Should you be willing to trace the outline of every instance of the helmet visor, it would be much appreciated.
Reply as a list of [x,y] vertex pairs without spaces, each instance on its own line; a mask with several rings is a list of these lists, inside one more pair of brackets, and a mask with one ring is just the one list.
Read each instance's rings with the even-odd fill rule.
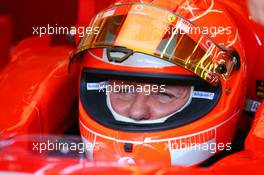
[[166,60],[182,67],[192,72],[213,85],[217,85],[220,79],[227,80],[232,72],[235,64],[230,54],[223,48],[218,45],[208,36],[203,34],[202,29],[183,18],[167,10],[151,5],[139,3],[130,3],[128,4],[116,5],[101,12],[92,20],[90,27],[99,29],[97,33],[87,33],[80,43],[77,52],[78,53],[88,49],[99,48],[124,47],[135,52],[144,53]]

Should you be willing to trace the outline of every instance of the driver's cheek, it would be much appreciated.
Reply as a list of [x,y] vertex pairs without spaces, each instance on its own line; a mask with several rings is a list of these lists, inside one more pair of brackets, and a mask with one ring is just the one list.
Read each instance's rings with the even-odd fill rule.
[[130,115],[129,114],[129,112],[133,103],[134,100],[132,99],[128,100],[124,100],[120,98],[115,98],[113,94],[112,96],[110,96],[111,103],[114,110],[116,112],[121,115],[126,116]]

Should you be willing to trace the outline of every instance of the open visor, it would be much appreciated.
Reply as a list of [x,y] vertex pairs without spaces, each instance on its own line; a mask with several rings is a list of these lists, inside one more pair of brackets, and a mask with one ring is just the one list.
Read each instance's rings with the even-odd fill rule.
[[99,32],[91,34],[88,34],[83,38],[78,47],[77,54],[88,49],[99,48],[120,48],[115,50],[128,55],[117,60],[109,60],[112,61],[117,61],[121,62],[135,52],[143,53],[166,60],[182,67],[192,72],[213,85],[217,85],[220,79],[227,80],[232,72],[236,62],[228,51],[218,45],[208,36],[203,34],[202,29],[183,18],[165,9],[151,5],[139,3],[131,3],[127,4],[116,5],[101,12],[92,20],[90,27],[99,28]]

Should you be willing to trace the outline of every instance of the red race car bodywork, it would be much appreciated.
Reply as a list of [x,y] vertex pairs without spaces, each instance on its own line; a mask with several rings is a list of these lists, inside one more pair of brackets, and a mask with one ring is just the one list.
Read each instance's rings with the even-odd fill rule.
[[[22,135],[62,135],[73,125],[76,120],[73,114],[76,109],[77,95],[76,83],[74,77],[69,76],[68,71],[69,58],[71,53],[74,48],[70,45],[61,45],[53,42],[51,36],[39,37],[31,37],[24,40],[19,43],[12,52],[9,61],[8,50],[10,46],[10,34],[8,32],[11,27],[6,17],[0,17],[0,31],[7,31],[5,32],[0,32],[0,39],[2,34],[5,39],[0,41],[0,67],[8,62],[2,69],[0,73],[0,99],[1,103],[0,118],[0,173],[15,172],[49,174],[85,174],[89,173],[98,174],[104,173],[111,174],[177,174],[175,173],[184,174],[232,174],[236,173],[241,174],[262,174],[264,157],[264,153],[263,149],[264,143],[264,103],[260,106],[256,114],[252,125],[246,124],[243,125],[243,117],[247,122],[248,115],[243,116],[241,122],[241,128],[246,130],[249,126],[251,128],[246,140],[243,150],[228,156],[222,159],[213,165],[205,168],[197,167],[170,167],[158,165],[153,162],[153,165],[145,164],[134,166],[122,166],[115,163],[107,162],[90,162],[81,158],[55,156],[47,154],[36,154],[32,153],[32,136],[19,136]],[[247,60],[248,78],[248,86],[247,97],[256,100],[258,99],[257,92],[257,81],[264,81],[264,59],[262,58],[264,54],[264,49],[262,45],[264,41],[264,28],[250,20],[245,2],[224,0],[220,3],[226,8],[226,12],[232,16],[239,30],[239,39],[242,43],[245,56]],[[111,3],[110,1],[79,0],[78,19],[77,26],[87,25],[94,14]]]

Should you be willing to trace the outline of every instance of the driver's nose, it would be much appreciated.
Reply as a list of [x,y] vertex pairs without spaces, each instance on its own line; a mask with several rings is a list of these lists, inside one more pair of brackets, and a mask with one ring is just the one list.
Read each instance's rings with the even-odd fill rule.
[[130,109],[129,114],[130,118],[134,119],[135,120],[149,119],[150,118],[149,105],[148,107],[147,103],[149,96],[144,94],[145,93],[138,93]]

